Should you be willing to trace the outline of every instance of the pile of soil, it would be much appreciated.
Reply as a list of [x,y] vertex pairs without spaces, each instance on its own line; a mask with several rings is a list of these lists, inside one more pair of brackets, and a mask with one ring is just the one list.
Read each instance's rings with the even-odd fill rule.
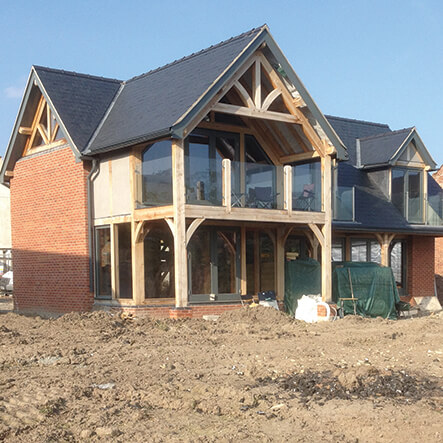
[[443,434],[441,422],[443,406],[442,376],[443,342],[442,314],[396,321],[350,317],[332,322],[309,324],[297,321],[271,308],[256,307],[231,311],[221,316],[218,321],[129,319],[103,312],[81,314],[71,313],[54,320],[22,316],[11,313],[0,315],[0,441],[46,442],[105,441],[209,441],[441,441]]

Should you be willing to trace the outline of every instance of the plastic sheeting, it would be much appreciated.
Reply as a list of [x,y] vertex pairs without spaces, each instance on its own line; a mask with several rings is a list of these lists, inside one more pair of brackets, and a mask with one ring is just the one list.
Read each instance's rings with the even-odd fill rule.
[[285,268],[285,291],[284,302],[286,312],[292,316],[294,316],[297,308],[298,300],[304,295],[321,293],[321,270],[320,263],[312,259],[308,258],[306,259],[300,259],[292,261],[286,261]]
[[[358,315],[369,317],[379,317],[396,319],[396,304],[400,302],[395,280],[393,273],[390,267],[382,267],[375,263],[343,262],[333,263],[333,300],[340,308],[340,298],[351,298],[351,287],[349,274],[350,272],[354,297],[357,299],[356,304],[356,311]],[[349,300],[343,301],[344,314],[354,314],[354,302]]]

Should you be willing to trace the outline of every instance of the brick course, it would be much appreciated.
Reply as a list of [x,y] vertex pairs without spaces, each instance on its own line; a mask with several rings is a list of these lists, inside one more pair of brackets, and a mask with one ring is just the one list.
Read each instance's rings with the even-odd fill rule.
[[93,297],[89,289],[89,267],[86,182],[88,171],[83,162],[77,163],[69,146],[20,159],[14,169],[14,176],[11,180],[11,210],[14,275],[14,295],[15,309],[20,312],[51,313],[58,313],[74,311],[88,311],[92,309]]
[[411,236],[408,245],[408,289],[409,295],[414,297],[431,296],[435,295],[434,280],[434,237],[418,236]]

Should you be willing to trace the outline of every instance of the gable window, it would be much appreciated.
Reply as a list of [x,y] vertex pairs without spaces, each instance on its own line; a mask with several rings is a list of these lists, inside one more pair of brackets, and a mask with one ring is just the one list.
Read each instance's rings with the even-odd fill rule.
[[172,192],[172,154],[171,141],[165,140],[150,145],[143,151],[142,158],[142,175],[141,180],[137,180],[138,185],[141,186],[141,193],[139,189],[137,207],[145,207],[169,205],[173,203]]
[[186,202],[192,204],[221,206],[222,202],[222,160],[227,158],[232,161],[238,159],[239,147],[239,142],[238,135],[234,134],[226,134],[213,131],[196,131],[189,136],[186,140],[185,147],[185,171],[186,193]]
[[410,223],[419,223],[423,222],[423,172],[417,169],[392,168],[391,187],[391,201]]

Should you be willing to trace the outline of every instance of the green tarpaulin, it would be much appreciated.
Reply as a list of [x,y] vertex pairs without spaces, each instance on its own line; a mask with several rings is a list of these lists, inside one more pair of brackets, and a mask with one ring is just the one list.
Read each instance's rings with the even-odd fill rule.
[[[396,305],[400,300],[397,289],[394,276],[390,267],[382,267],[375,263],[345,262],[333,263],[333,300],[340,308],[340,298],[351,298],[351,291],[350,276],[351,278],[354,297],[358,299],[356,303],[356,311],[358,315],[369,317],[397,318],[396,309]],[[350,301],[343,301],[344,314],[354,314],[354,302]]]
[[[394,277],[390,267],[383,267],[375,263],[365,262],[334,262],[333,266],[332,285],[332,299],[340,307],[340,298],[351,298],[351,289],[349,272],[351,277],[353,292],[356,299],[356,313],[361,316],[397,319],[396,306],[400,301]],[[310,258],[291,261],[287,261],[285,265],[285,293],[284,302],[287,313],[294,316],[298,300],[304,295],[321,294],[321,268],[319,262]],[[344,314],[354,314],[354,305],[352,301],[343,301]]]

